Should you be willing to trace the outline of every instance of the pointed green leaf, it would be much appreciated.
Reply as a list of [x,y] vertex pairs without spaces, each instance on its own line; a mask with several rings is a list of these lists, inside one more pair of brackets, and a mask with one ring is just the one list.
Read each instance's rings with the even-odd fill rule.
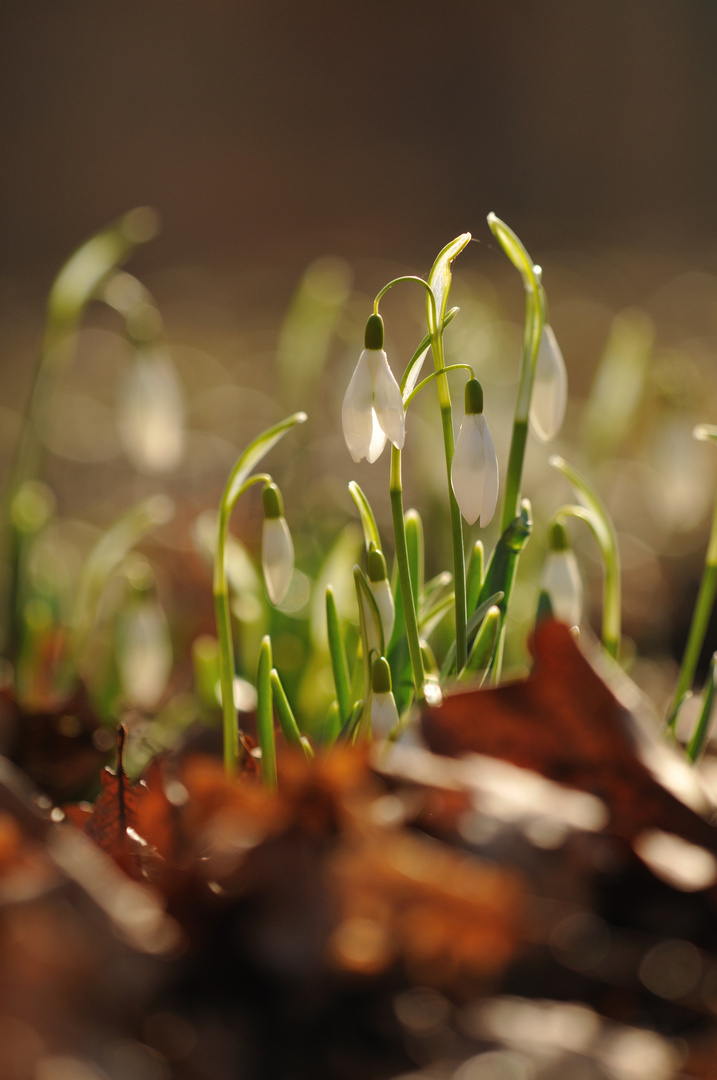
[[269,451],[291,428],[306,421],[307,415],[303,412],[297,412],[280,423],[257,436],[242,453],[231,472],[220,506],[220,511],[229,514],[240,495],[245,482],[253,470]]
[[466,681],[473,678],[477,673],[482,673],[481,684],[490,667],[498,641],[502,620],[500,608],[496,605],[491,605],[488,609],[477,633],[466,664],[463,670],[459,675],[459,681]]
[[279,675],[276,669],[272,668],[270,672],[270,678],[274,704],[281,728],[287,745],[302,749],[308,760],[313,759],[313,752],[302,736],[284,689]]
[[514,231],[492,212],[487,217],[488,225],[508,258],[521,275],[526,289],[530,289],[537,297],[542,287],[535,271],[535,265],[526,249]]
[[360,516],[367,550],[373,545],[382,551],[382,545],[375,517],[369,502],[361,488],[355,481],[351,481],[348,486],[352,497]]
[[333,590],[329,585],[326,590],[326,609],[328,644],[336,693],[340,724],[343,725],[348,719],[352,704],[346,656]]
[[273,705],[273,695],[271,675],[272,665],[272,654],[271,639],[265,635],[261,646],[257,671],[257,696],[256,715],[258,743],[261,749],[261,774],[264,785],[271,790],[276,790],[277,784]]
[[49,295],[46,331],[42,349],[44,357],[49,358],[59,341],[71,331],[79,320],[85,307],[112,271],[127,258],[136,246],[153,238],[158,232],[158,218],[154,210],[144,207],[131,211],[86,241],[68,260],[57,275]]
[[409,509],[405,515],[405,530],[410,574],[414,595],[418,604],[423,590],[424,580],[425,552],[424,533],[421,517],[417,510]]
[[437,257],[431,270],[428,280],[435,298],[435,313],[429,299],[427,307],[429,330],[431,334],[436,333],[442,327],[451,283],[451,262],[467,245],[471,239],[471,233],[463,233],[444,247]]
[[469,617],[477,604],[482,584],[484,573],[484,547],[481,540],[477,540],[474,544],[471,553],[466,578],[467,610]]

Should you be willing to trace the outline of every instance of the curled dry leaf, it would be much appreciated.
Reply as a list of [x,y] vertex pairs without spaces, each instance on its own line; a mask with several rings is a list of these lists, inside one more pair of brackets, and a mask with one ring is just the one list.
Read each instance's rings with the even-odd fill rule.
[[548,619],[537,627],[533,643],[535,666],[528,679],[493,689],[450,694],[439,708],[426,708],[422,718],[423,732],[430,749],[439,755],[458,756],[468,754],[488,755],[541,774],[548,779],[595,795],[605,803],[610,814],[609,831],[633,843],[645,830],[661,830],[713,852],[717,851],[717,829],[705,819],[711,808],[691,771],[661,740],[657,729],[652,730],[635,714],[635,690],[628,708],[623,699],[627,684],[615,674],[615,692],[588,662],[565,625]]

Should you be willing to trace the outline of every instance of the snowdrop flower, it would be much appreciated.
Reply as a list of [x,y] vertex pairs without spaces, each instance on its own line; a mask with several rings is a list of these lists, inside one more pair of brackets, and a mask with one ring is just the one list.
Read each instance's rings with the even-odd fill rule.
[[390,642],[395,619],[395,604],[388,579],[385,559],[382,552],[376,548],[372,548],[367,557],[367,573],[369,584],[377,606],[381,620],[385,646]]
[[482,527],[487,526],[493,516],[497,502],[498,486],[498,464],[494,445],[483,412],[483,394],[481,384],[475,379],[469,379],[465,388],[465,414],[456,442],[451,471],[451,483],[455,497],[463,517],[470,525],[479,519]]
[[383,657],[379,657],[374,661],[372,669],[372,690],[370,716],[371,729],[374,737],[378,739],[386,739],[392,732],[399,722],[398,711],[392,691],[391,673],[387,660]]
[[551,326],[547,325],[543,328],[538,352],[529,414],[530,428],[534,435],[542,442],[548,442],[558,434],[563,422],[567,403],[568,385],[565,362]]
[[272,483],[265,486],[262,493],[264,514],[264,520],[262,538],[262,565],[267,593],[272,604],[276,607],[285,598],[292,575],[294,563],[294,547],[285,517],[282,496],[277,486]]
[[578,625],[582,616],[583,593],[582,582],[575,555],[572,549],[564,526],[556,521],[551,526],[548,538],[548,552],[540,580],[540,589],[548,594],[554,617],[572,627]]
[[368,319],[365,334],[365,345],[345,395],[342,411],[342,421],[345,440],[353,460],[358,462],[364,457],[372,464],[383,451],[387,437],[399,450],[403,447],[405,432],[405,413],[400,389],[391,371],[383,346],[384,338],[383,321],[381,315],[375,314]]

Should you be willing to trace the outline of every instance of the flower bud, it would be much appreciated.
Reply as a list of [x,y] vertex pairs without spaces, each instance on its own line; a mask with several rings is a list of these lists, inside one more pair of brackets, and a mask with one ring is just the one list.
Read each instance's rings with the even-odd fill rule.
[[372,691],[370,717],[372,734],[378,739],[384,739],[388,737],[398,724],[399,718],[396,703],[393,695],[390,668],[387,661],[384,657],[379,657],[374,662],[372,668]]
[[567,405],[568,385],[565,362],[551,326],[546,325],[542,332],[536,364],[529,414],[529,418],[531,430],[540,441],[547,442],[553,439],[559,432],[563,422]]
[[400,450],[403,446],[405,435],[405,412],[400,388],[389,366],[387,356],[383,349],[384,333],[382,317],[376,313],[368,318],[365,333],[365,345],[345,395],[342,410],[342,422],[345,440],[353,460],[359,462],[365,457],[371,464],[380,456],[388,439]]
[[367,573],[369,584],[377,606],[381,620],[385,646],[390,642],[395,620],[395,603],[388,579],[385,559],[380,549],[372,548],[367,557]]
[[283,501],[278,487],[272,483],[265,486],[262,493],[264,520],[262,535],[262,565],[267,593],[272,604],[276,606],[281,603],[287,593],[293,572],[294,560],[294,549],[292,540],[284,514]]
[[554,617],[572,627],[578,625],[582,616],[583,588],[576,558],[563,525],[556,521],[551,526],[548,538],[548,553],[544,564],[539,587],[548,594]]
[[498,463],[493,441],[483,413],[483,394],[481,384],[476,379],[468,379],[465,390],[465,413],[456,442],[451,469],[451,485],[462,515],[470,525],[480,518],[480,527],[485,527],[493,517],[497,501],[498,489]]

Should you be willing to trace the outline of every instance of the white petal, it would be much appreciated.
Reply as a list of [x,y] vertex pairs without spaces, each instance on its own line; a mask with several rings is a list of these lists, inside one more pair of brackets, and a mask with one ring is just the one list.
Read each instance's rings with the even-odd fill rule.
[[462,515],[469,524],[473,524],[481,514],[486,470],[483,433],[477,421],[483,415],[475,414],[467,414],[464,418],[456,441],[451,470],[451,482],[454,494]]
[[392,633],[395,620],[395,606],[390,586],[388,580],[368,581],[378,608],[382,624],[385,647],[388,648]]
[[529,416],[531,429],[539,441],[548,442],[556,436],[562,425],[566,409],[568,390],[567,372],[561,351],[551,327],[545,326],[542,333],[536,364]]
[[368,462],[372,463],[377,460],[383,451],[386,443],[386,435],[381,427],[375,412],[372,407],[371,413],[372,423],[372,431],[369,445],[365,455]]
[[345,395],[342,408],[342,422],[345,441],[353,460],[357,462],[368,455],[369,449],[372,445],[372,438],[374,423],[372,414],[373,394],[372,380],[367,361],[368,351],[364,350],[361,354]]
[[485,418],[482,414],[477,416],[478,426],[482,428],[485,468],[483,492],[483,501],[480,516],[480,527],[486,527],[490,522],[494,514],[497,502],[499,482],[498,465],[497,457],[493,441]]
[[386,739],[399,722],[398,712],[393,693],[389,691],[385,693],[372,693],[370,719],[373,736],[377,739]]
[[265,518],[263,526],[262,541],[262,564],[267,593],[273,606],[280,604],[287,592],[293,571],[294,559],[294,551],[292,539],[285,518]]
[[578,625],[581,619],[583,594],[582,582],[575,556],[571,550],[549,551],[544,565],[540,582],[541,589],[548,593],[555,618],[571,626]]
[[397,449],[402,449],[405,437],[405,413],[400,388],[389,366],[386,354],[383,350],[369,351],[368,366],[372,376],[373,386],[373,406],[379,423],[382,429]]

